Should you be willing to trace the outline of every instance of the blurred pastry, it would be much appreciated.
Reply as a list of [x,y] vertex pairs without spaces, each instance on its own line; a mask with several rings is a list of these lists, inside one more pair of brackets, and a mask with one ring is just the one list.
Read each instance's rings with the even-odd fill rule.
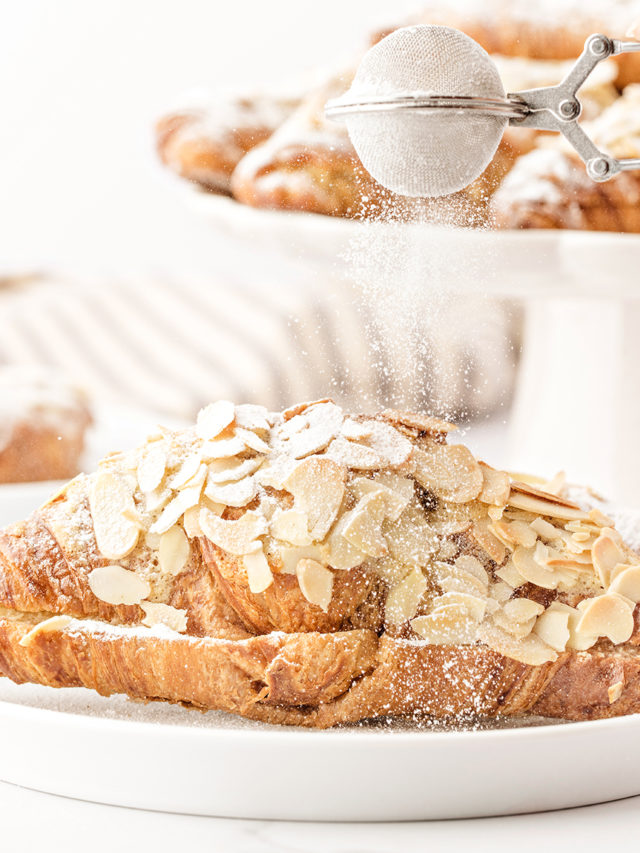
[[[553,139],[520,159],[493,197],[492,207],[496,223],[502,228],[553,228],[640,233],[640,175],[636,172],[621,173],[607,182],[597,183],[588,178],[584,165],[573,151],[560,140]],[[595,120],[587,124],[585,129],[598,146],[615,157],[640,157],[640,83],[627,86],[622,95]]]
[[78,472],[87,429],[92,422],[88,401],[84,393],[57,373],[38,368],[26,367],[2,367],[0,371],[0,483],[65,479],[73,476]]
[[251,148],[267,139],[297,105],[299,98],[293,95],[286,97],[267,94],[220,97],[203,105],[169,113],[158,121],[155,129],[157,150],[161,160],[175,173],[211,191],[228,194],[230,190],[230,176],[238,162]]

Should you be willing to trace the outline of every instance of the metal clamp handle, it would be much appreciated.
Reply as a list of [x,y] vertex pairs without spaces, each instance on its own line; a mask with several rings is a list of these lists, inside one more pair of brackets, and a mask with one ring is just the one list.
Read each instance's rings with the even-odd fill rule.
[[578,123],[582,108],[577,96],[579,89],[597,65],[611,56],[640,51],[640,42],[625,42],[595,33],[587,39],[582,53],[562,82],[556,86],[528,90],[508,95],[509,100],[521,100],[528,110],[524,117],[511,117],[508,122],[514,126],[561,132],[584,162],[590,177],[595,181],[605,181],[622,171],[640,168],[640,158],[615,159],[599,149]]

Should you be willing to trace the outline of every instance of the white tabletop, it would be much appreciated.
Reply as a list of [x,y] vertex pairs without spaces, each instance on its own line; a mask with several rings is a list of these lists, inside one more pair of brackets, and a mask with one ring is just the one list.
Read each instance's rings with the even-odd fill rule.
[[111,853],[117,849],[132,850],[145,843],[155,852],[199,849],[227,853],[386,853],[422,853],[426,850],[471,851],[475,852],[517,849],[519,853],[539,850],[546,845],[549,850],[572,849],[578,842],[581,852],[607,849],[615,837],[623,842],[637,831],[640,796],[602,805],[549,813],[477,820],[371,824],[330,824],[232,820],[150,812],[99,805],[56,797],[0,783],[1,834],[3,850],[21,849],[74,852]]

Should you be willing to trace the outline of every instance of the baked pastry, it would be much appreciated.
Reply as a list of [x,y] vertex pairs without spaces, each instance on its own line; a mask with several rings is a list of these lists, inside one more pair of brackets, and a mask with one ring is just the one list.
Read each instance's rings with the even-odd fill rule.
[[163,163],[176,173],[210,191],[226,194],[230,193],[230,177],[237,163],[251,148],[267,139],[300,102],[297,95],[282,96],[257,94],[224,96],[197,106],[168,113],[157,122],[155,130],[157,151]]
[[[492,206],[496,224],[504,228],[541,228],[572,229],[640,233],[640,175],[636,172],[621,173],[607,182],[599,183],[592,181],[576,154],[560,141],[555,140],[524,156],[516,164],[492,199]],[[596,144],[615,157],[640,157],[640,83],[627,86],[622,95],[595,120],[585,124],[585,128]]]
[[0,369],[0,483],[9,483],[44,480],[66,479],[78,473],[87,429],[92,421],[87,398],[84,392],[58,374],[41,368],[5,367]]
[[554,490],[548,493],[477,461],[465,446],[446,443],[452,426],[423,415],[388,411],[376,416],[348,416],[332,402],[324,399],[272,415],[261,407],[218,402],[202,410],[194,427],[177,432],[161,431],[136,450],[107,456],[93,475],[77,477],[26,520],[0,533],[0,672],[17,682],[90,687],[103,694],[124,693],[138,699],[160,699],[235,712],[267,722],[323,727],[384,715],[424,713],[438,716],[539,714],[578,720],[636,712],[640,702],[640,636],[635,621],[640,593],[640,557],[624,544],[612,521],[597,510],[583,510]]

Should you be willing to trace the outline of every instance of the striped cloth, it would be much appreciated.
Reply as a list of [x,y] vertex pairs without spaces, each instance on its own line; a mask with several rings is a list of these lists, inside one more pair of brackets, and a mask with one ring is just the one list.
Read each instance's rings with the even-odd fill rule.
[[261,286],[222,272],[216,276],[183,276],[178,281],[161,275],[93,279],[56,276],[10,276],[0,279],[0,363],[43,364],[63,370],[100,400],[112,400],[176,417],[191,417],[206,402],[219,398],[260,403],[277,410],[295,401],[330,396],[352,409],[366,411],[385,405],[423,406],[442,414],[487,413],[499,405],[510,391],[514,369],[514,339],[518,321],[503,304],[476,299],[449,306],[425,332],[425,344],[415,349],[397,346],[403,330],[394,328],[363,295],[343,283],[316,285],[288,280]]

